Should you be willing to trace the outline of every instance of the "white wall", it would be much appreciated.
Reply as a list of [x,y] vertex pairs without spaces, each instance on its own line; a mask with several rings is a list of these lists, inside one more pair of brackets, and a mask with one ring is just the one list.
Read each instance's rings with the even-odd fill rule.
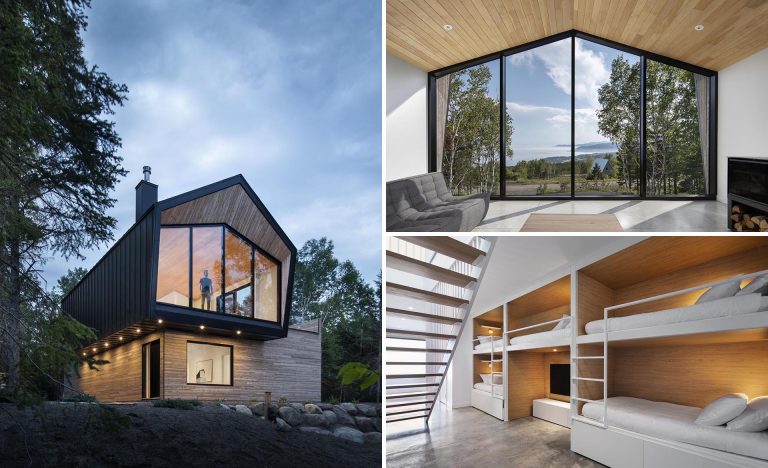
[[725,202],[727,197],[727,158],[736,156],[768,158],[768,48],[718,72],[718,194],[718,200]]
[[387,107],[386,126],[386,180],[391,180],[426,173],[427,169],[427,73],[388,53],[386,57],[386,103]]

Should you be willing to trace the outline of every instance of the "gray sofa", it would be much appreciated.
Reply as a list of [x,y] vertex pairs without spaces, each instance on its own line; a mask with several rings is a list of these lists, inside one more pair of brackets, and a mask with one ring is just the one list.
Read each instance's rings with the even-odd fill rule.
[[489,208],[490,193],[482,193],[466,196],[453,196],[448,189],[442,173],[436,172],[393,181],[387,183],[386,204],[386,231],[434,231],[457,232],[472,231],[484,218]]

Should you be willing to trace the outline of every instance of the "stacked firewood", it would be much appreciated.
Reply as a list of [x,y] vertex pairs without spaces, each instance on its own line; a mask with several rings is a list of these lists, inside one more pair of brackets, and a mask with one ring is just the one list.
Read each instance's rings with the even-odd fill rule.
[[733,228],[737,231],[751,231],[768,232],[768,216],[764,215],[752,215],[747,213],[743,213],[743,209],[740,205],[734,204],[732,208],[731,220],[733,221]]

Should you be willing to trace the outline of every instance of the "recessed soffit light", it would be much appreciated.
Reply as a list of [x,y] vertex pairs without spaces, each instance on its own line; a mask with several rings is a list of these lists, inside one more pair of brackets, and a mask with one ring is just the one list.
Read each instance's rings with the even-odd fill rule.
[[702,31],[704,28],[704,26],[700,24],[699,24],[694,27],[694,29],[697,31]]
[[449,24],[445,24],[442,26],[444,30],[449,31],[451,31],[453,29],[453,25]]

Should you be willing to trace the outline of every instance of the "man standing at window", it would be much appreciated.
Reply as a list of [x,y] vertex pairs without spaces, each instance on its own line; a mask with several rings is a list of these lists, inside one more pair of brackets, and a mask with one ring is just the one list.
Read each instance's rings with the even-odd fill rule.
[[206,310],[210,310],[211,300],[211,295],[213,291],[213,285],[212,281],[208,276],[208,270],[203,270],[203,276],[199,281],[202,298],[201,303],[201,308]]

